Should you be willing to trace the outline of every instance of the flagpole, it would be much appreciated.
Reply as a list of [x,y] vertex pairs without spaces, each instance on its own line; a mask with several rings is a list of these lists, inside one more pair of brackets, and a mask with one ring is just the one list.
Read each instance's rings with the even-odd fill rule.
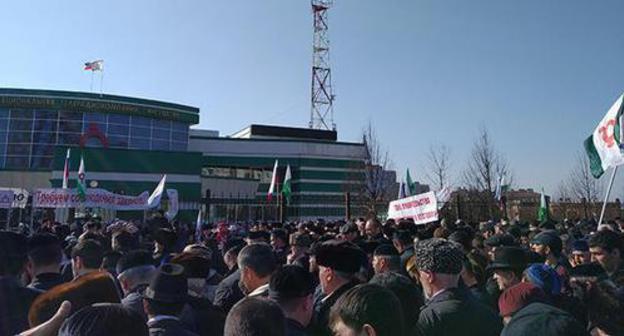
[[91,94],[93,91],[93,86],[94,76],[94,72],[92,69],[91,74],[90,90]]
[[104,96],[103,95],[103,80],[104,74],[103,70],[99,71],[101,72],[100,85],[100,97]]
[[607,203],[610,194],[618,167],[619,166],[615,166],[612,173],[608,186],[604,201],[603,203],[601,212],[598,224],[598,228],[599,230],[601,226],[603,221]]

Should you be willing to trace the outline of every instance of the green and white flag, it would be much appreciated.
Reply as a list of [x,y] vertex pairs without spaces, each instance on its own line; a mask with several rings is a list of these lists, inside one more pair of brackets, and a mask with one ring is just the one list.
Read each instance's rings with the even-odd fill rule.
[[286,200],[286,204],[289,205],[290,203],[290,196],[292,192],[291,187],[291,179],[292,179],[290,166],[288,164],[287,167],[281,192],[283,196]]
[[406,173],[406,184],[405,188],[406,196],[410,196],[414,195],[416,191],[415,188],[414,182],[412,180],[410,175],[409,168],[407,168]]
[[540,206],[538,210],[538,215],[537,217],[538,221],[542,222],[548,219],[548,209],[546,199],[546,197],[542,189],[540,200]]
[[85,168],[84,161],[82,155],[81,156],[80,163],[78,172],[77,187],[77,193],[80,200],[84,202],[86,199],[86,183]]
[[585,140],[584,147],[589,159],[591,172],[594,177],[598,178],[609,168],[615,167],[624,163],[624,156],[621,150],[622,133],[621,122],[623,112],[622,108],[623,99],[624,95],[622,95],[616,101],[598,125],[591,136]]

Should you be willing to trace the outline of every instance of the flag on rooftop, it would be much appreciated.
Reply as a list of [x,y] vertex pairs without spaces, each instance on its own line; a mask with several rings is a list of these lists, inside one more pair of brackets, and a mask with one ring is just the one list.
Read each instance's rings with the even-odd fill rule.
[[103,60],[95,60],[97,61],[88,62],[84,63],[84,70],[99,71],[103,71]]
[[269,203],[272,199],[273,193],[275,193],[277,186],[277,176],[278,160],[276,159],[274,164],[274,168],[273,168],[271,181],[267,196]]
[[615,167],[624,163],[624,156],[621,151],[622,147],[622,107],[624,95],[621,95],[608,111],[596,128],[591,136],[585,140],[584,147],[590,162],[590,169],[592,174],[595,178],[599,178],[607,169]]

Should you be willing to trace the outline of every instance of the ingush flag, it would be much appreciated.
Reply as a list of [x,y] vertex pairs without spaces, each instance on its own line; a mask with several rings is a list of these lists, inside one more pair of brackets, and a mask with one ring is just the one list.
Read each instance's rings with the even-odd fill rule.
[[282,192],[283,198],[284,196],[286,200],[286,204],[289,205],[290,203],[290,197],[292,192],[291,187],[291,179],[292,179],[290,166],[288,164],[287,167],[282,188]]
[[80,163],[78,172],[77,187],[77,193],[79,198],[83,203],[86,199],[86,181],[85,168],[84,161],[82,155],[81,156]]
[[615,167],[624,163],[624,157],[621,150],[622,144],[622,130],[621,126],[623,113],[622,106],[624,95],[621,95],[613,105],[598,125],[591,136],[585,140],[584,147],[590,162],[590,169],[592,174],[595,178],[599,178],[607,169]]

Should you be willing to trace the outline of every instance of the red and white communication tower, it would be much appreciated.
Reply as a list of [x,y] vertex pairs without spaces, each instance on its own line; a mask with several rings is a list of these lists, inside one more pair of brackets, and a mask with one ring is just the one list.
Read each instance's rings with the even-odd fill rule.
[[312,70],[311,103],[311,113],[309,127],[315,129],[335,130],[336,126],[333,120],[333,102],[335,97],[332,90],[329,47],[327,11],[333,5],[333,0],[311,0],[311,3],[314,19],[313,57]]

